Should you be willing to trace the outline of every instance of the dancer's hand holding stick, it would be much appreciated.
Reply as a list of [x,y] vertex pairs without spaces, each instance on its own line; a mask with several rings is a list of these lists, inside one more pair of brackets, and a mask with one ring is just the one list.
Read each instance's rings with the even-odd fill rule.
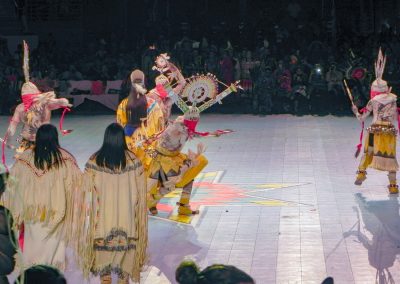
[[352,109],[355,115],[356,114],[358,113],[358,109],[356,105],[355,106],[354,101],[350,88],[348,86],[347,81],[344,79],[343,81],[345,89],[346,92],[349,98],[352,105]]

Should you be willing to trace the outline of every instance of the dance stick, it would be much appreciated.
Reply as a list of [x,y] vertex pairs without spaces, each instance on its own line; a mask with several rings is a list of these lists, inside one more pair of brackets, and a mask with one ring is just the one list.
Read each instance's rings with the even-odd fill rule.
[[354,104],[354,102],[352,94],[350,89],[347,84],[347,82],[344,78],[343,82],[345,87],[346,93],[347,93],[350,100],[352,104],[353,106]]

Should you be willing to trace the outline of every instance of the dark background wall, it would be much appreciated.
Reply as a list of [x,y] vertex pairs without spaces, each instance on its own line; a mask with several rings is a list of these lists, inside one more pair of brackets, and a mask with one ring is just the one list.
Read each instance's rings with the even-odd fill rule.
[[[51,33],[60,41],[67,41],[82,45],[88,37],[99,36],[109,37],[113,34],[128,41],[151,40],[162,34],[168,37],[178,38],[185,34],[189,34],[193,37],[199,37],[205,34],[218,34],[220,39],[226,35],[230,37],[240,32],[240,27],[245,26],[249,28],[245,33],[253,33],[259,30],[267,30],[270,26],[278,24],[290,28],[298,24],[287,16],[287,7],[293,0],[272,1],[244,0],[140,0],[39,0],[0,0],[0,33],[17,33],[22,30],[20,18],[18,19],[17,14],[26,16],[26,23],[28,32],[40,35]],[[315,21],[320,23],[321,33],[329,31],[333,24],[338,32],[345,30],[353,30],[367,34],[380,31],[382,24],[386,23],[394,27],[398,25],[398,19],[400,8],[400,1],[394,0],[335,0],[298,0],[302,9],[298,20]]]

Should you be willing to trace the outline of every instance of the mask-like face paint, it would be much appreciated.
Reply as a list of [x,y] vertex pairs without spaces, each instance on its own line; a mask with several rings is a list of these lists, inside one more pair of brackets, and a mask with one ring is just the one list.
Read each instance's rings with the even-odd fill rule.
[[158,56],[160,57],[157,57],[156,62],[157,66],[161,68],[162,68],[166,67],[167,63],[167,62],[162,56]]

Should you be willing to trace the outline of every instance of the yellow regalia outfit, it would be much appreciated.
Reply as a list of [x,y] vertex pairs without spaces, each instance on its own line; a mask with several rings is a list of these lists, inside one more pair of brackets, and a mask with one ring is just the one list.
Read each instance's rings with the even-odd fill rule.
[[[147,117],[146,122],[142,123],[141,127],[136,128],[131,135],[125,135],[127,145],[130,150],[135,153],[138,158],[142,160],[144,166],[147,168],[149,161],[149,157],[145,155],[146,146],[142,144],[145,140],[154,136],[161,132],[164,128],[165,123],[164,122],[163,113],[160,107],[155,100],[147,97]],[[125,128],[127,124],[126,106],[128,99],[122,100],[118,107],[117,112],[117,122]]]
[[[146,170],[147,169],[150,157],[145,154],[149,147],[148,140],[157,135],[163,130],[165,125],[163,111],[154,99],[145,96],[146,90],[140,86],[144,83],[144,74],[139,70],[134,70],[131,74],[130,78],[132,86],[136,93],[131,94],[120,103],[117,110],[116,119],[119,124],[124,128],[126,141],[128,147],[142,162]],[[129,110],[128,105],[130,95],[132,100],[141,100],[142,104],[144,99],[145,100],[144,104],[136,106],[137,108],[133,110]],[[129,123],[129,116],[135,114],[140,114],[140,119],[136,116],[135,118],[137,121]],[[143,112],[145,107],[146,111]]]
[[198,211],[192,211],[189,204],[194,178],[203,170],[208,163],[207,159],[202,155],[198,154],[193,156],[187,155],[181,152],[186,142],[192,136],[192,130],[188,129],[182,117],[180,117],[170,124],[160,136],[153,144],[153,148],[151,154],[152,158],[149,165],[148,172],[149,184],[148,182],[149,192],[148,205],[149,209],[153,214],[157,214],[156,206],[160,199],[167,193],[174,189],[175,187],[182,188],[182,192],[179,204],[178,213],[184,215],[196,214]]

